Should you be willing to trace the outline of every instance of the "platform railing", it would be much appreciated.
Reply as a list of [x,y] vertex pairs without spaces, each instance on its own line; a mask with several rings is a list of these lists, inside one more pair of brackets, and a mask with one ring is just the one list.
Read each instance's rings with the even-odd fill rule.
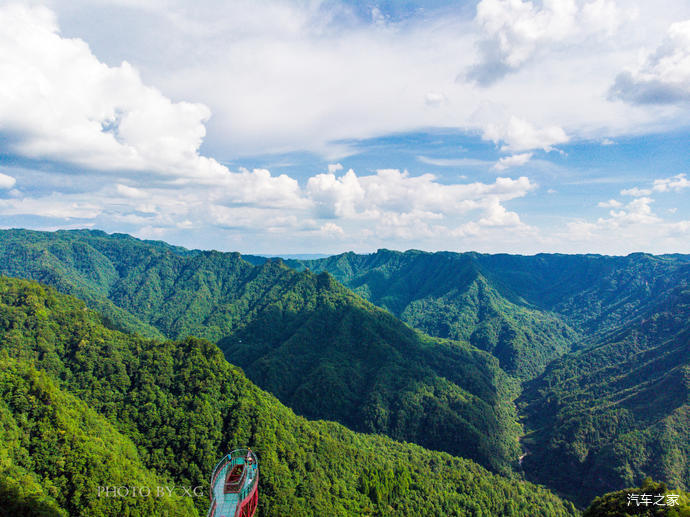
[[[228,465],[233,466],[239,464],[244,464],[249,450],[247,449],[235,449],[218,462],[212,473],[209,497],[213,503],[207,514],[207,517],[213,517],[216,506],[214,498],[214,487],[218,477],[224,468]],[[258,472],[254,470],[251,482],[238,493],[238,508],[244,500],[251,495],[258,481]],[[257,458],[253,450],[250,454],[254,466],[257,466]]]

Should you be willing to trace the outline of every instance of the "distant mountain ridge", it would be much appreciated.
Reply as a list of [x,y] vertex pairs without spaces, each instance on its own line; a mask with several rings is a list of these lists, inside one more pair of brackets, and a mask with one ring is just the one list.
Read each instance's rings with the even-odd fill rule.
[[[485,280],[502,303],[557,318],[589,342],[593,336],[620,326],[643,312],[654,303],[655,297],[676,284],[678,270],[690,261],[690,255],[675,254],[657,255],[634,253],[627,256],[540,254],[529,256],[501,254],[408,251],[401,252],[382,249],[373,254],[361,255],[350,252],[314,261],[287,261],[289,265],[298,269],[307,268],[316,272],[326,271],[362,296],[400,316],[405,322],[412,318],[404,312],[408,306],[416,307],[423,303],[454,305],[452,298],[472,284],[463,279],[469,272]],[[457,315],[440,315],[444,318],[460,323],[462,318],[454,320]],[[432,335],[440,335],[445,328],[436,333],[430,328]],[[565,340],[573,340],[570,334]]]
[[316,272],[327,271],[342,283],[373,303],[385,308],[409,324],[433,336],[466,340],[479,348],[490,352],[498,358],[503,369],[521,378],[530,378],[541,372],[548,362],[567,352],[579,335],[554,314],[537,310],[512,291],[506,291],[500,282],[491,283],[490,271],[485,272],[479,255],[474,253],[458,254],[445,252],[429,253],[416,251],[400,252],[380,250],[373,255],[358,255],[349,253],[315,261],[288,262],[293,266],[304,267]]

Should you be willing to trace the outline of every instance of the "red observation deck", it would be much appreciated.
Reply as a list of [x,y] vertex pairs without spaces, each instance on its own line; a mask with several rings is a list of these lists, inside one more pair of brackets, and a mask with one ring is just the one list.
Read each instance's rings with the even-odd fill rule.
[[253,517],[258,503],[258,461],[254,452],[249,449],[236,449],[220,460],[216,466],[211,477],[210,496],[211,505],[208,512],[207,517]]

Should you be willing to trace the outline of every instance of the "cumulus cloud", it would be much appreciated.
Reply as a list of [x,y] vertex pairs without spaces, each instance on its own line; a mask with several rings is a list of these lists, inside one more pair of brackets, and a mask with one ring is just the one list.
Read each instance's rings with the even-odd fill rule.
[[542,149],[546,151],[552,151],[554,145],[568,142],[569,138],[561,127],[553,126],[538,128],[527,121],[512,115],[507,121],[500,123],[488,123],[485,127],[483,134],[483,139],[492,141],[497,145],[502,142],[501,151],[507,151],[516,152],[537,149]]
[[0,85],[0,132],[20,136],[10,141],[14,152],[32,158],[57,160],[101,170],[145,170],[178,177],[210,178],[223,176],[228,171],[214,160],[198,155],[198,149],[205,134],[204,122],[210,117],[210,110],[204,105],[186,102],[173,102],[154,88],[144,85],[137,71],[127,61],[116,67],[108,66],[98,60],[83,40],[61,37],[53,12],[43,7],[30,7],[13,4],[0,7],[0,70],[3,80]]
[[477,6],[475,22],[480,26],[484,37],[479,43],[480,61],[469,69],[468,78],[486,86],[496,81],[510,72],[518,69],[527,62],[543,47],[593,34],[612,34],[617,28],[624,16],[613,0],[597,0],[586,2],[571,0],[544,0],[540,5],[535,2],[518,0],[482,0]]
[[239,173],[227,173],[218,184],[222,188],[214,192],[211,197],[218,200],[231,203],[254,204],[266,207],[281,208],[302,208],[309,205],[309,201],[305,200],[298,183],[296,180],[284,174],[274,177],[268,169],[256,169],[250,170],[241,168]]
[[117,193],[123,196],[128,198],[137,199],[146,198],[147,194],[143,190],[121,184],[116,184],[116,189]]
[[525,165],[531,158],[533,153],[523,153],[500,158],[498,162],[492,167],[495,170],[501,171],[511,167],[515,167]]
[[650,188],[645,188],[635,187],[621,190],[621,195],[637,197],[649,196],[654,192],[677,192],[690,187],[690,180],[687,179],[687,175],[683,173],[670,178],[656,179]]
[[500,203],[498,199],[494,198],[490,198],[488,204],[485,209],[485,215],[477,222],[481,226],[486,226],[503,227],[507,226],[511,227],[520,226],[521,222],[517,213],[508,211]]
[[[508,202],[528,195],[536,185],[526,177],[463,182],[464,176],[413,175],[394,169],[365,173],[345,172],[338,159],[357,148],[357,139],[431,127],[466,130],[496,144],[503,154],[501,159],[418,157],[419,162],[440,166],[506,169],[527,163],[529,155],[582,137],[594,142],[650,127],[666,127],[657,107],[634,107],[607,100],[604,93],[617,73],[644,47],[653,49],[671,19],[687,19],[689,10],[676,2],[676,10],[636,3],[660,16],[645,18],[645,31],[631,30],[613,44],[598,37],[620,30],[620,11],[612,1],[554,1],[482,0],[474,23],[463,9],[434,11],[399,22],[383,15],[362,23],[346,3],[233,2],[188,4],[177,0],[161,3],[107,2],[116,22],[93,27],[82,21],[103,15],[101,2],[54,3],[63,30],[49,9],[1,5],[0,18],[4,28],[0,37],[0,134],[9,153],[48,162],[31,180],[35,190],[25,189],[30,174],[7,168],[8,180],[0,175],[0,188],[13,189],[15,176],[21,192],[10,190],[0,204],[0,214],[24,225],[24,214],[48,219],[47,225],[93,225],[162,238],[177,230],[191,241],[197,234],[220,232],[238,239],[222,245],[228,250],[242,241],[253,251],[259,235],[270,234],[273,243],[309,237],[315,250],[321,242],[376,242],[386,236],[434,245],[469,246],[484,239],[505,252],[509,238],[523,235],[515,249],[523,252],[529,217]],[[287,151],[317,151],[331,163],[326,174],[295,178],[259,167],[229,170],[220,160],[241,163],[241,156]],[[479,65],[491,64],[518,72],[487,89],[454,78],[473,63],[472,49],[479,39],[495,54],[481,54]],[[654,218],[651,201],[628,204],[607,202],[613,219]],[[687,178],[680,176],[625,191],[638,198],[685,189]],[[143,23],[130,26],[133,38],[116,45],[123,22],[137,17]],[[472,118],[484,102],[501,109],[484,120]],[[539,74],[525,65],[538,62]]]
[[416,211],[427,214],[461,214],[483,206],[488,199],[500,202],[522,197],[536,186],[526,177],[515,179],[498,177],[494,183],[476,183],[446,185],[438,182],[433,174],[410,176],[408,172],[394,169],[380,169],[375,175],[357,176],[351,168],[347,173],[339,178],[332,174],[319,174],[309,179],[307,185],[307,194],[315,203],[321,215],[325,217],[353,217],[375,219],[385,212],[394,212],[403,213]]
[[616,77],[614,85],[610,88],[610,96],[635,104],[666,104],[690,101],[690,20],[674,23],[669,27],[665,39],[655,52],[651,53],[643,64],[636,69],[623,71]]
[[342,228],[336,224],[332,222],[327,222],[320,227],[320,230],[324,235],[340,237],[344,235],[344,232]]
[[653,182],[653,186],[652,190],[659,192],[664,192],[673,191],[677,192],[690,187],[690,180],[687,179],[686,174],[682,173],[684,174],[679,174],[671,178],[662,179],[658,179]]
[[610,227],[616,228],[622,225],[627,225],[639,223],[649,224],[659,222],[660,218],[653,214],[650,204],[655,200],[648,197],[640,197],[630,201],[622,210],[610,210],[610,218],[606,219],[600,219],[598,223],[604,224]]
[[[345,1],[285,2],[280,0],[221,2],[134,2],[118,0],[106,2],[108,23],[92,24],[91,20],[104,18],[104,2],[75,1],[50,3],[57,12],[65,34],[77,35],[90,43],[93,53],[116,69],[124,59],[140,71],[147,84],[154,85],[169,99],[202,101],[214,114],[204,124],[208,132],[201,149],[222,163],[246,156],[308,150],[335,162],[359,150],[358,140],[433,126],[480,132],[484,126],[473,123],[472,116],[484,100],[541,127],[559,126],[572,138],[597,139],[642,131],[659,121],[659,111],[635,110],[602,96],[619,70],[634,60],[640,48],[651,48],[672,21],[690,16],[690,9],[675,0],[619,2],[622,7],[642,10],[639,22],[620,23],[629,17],[610,0],[575,0],[576,15],[561,7],[572,2],[494,1],[496,10],[496,35],[490,36],[468,8],[452,5],[410,13],[403,21],[393,15],[382,24],[372,23],[369,14]],[[477,42],[502,40],[504,32],[508,47],[507,56],[519,55],[526,44],[526,59],[514,70],[523,70],[484,90],[456,76],[474,63]],[[566,39],[538,35],[561,24],[568,29]],[[685,119],[673,118],[663,122],[676,128]],[[384,15],[399,9],[379,7]],[[120,35],[125,27],[129,38]],[[545,12],[549,23],[541,21]]]

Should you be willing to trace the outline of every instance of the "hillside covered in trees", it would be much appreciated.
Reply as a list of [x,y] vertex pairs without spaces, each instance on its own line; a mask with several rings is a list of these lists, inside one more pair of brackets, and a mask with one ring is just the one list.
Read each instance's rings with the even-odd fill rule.
[[[596,495],[642,482],[646,476],[664,480],[674,487],[690,487],[689,382],[690,333],[688,307],[688,281],[690,277],[690,257],[680,255],[658,256],[637,253],[623,258],[594,255],[548,255],[524,256],[445,253],[379,251],[370,255],[345,254],[313,261],[291,261],[293,267],[329,272],[360,294],[434,335],[444,334],[423,321],[450,321],[446,328],[486,318],[488,303],[470,303],[471,288],[465,278],[483,278],[506,303],[556,319],[575,333],[561,334],[558,325],[547,330],[552,336],[564,337],[567,344],[559,354],[552,355],[545,372],[527,384],[519,402],[527,433],[522,442],[525,456],[522,463],[528,478],[547,484],[585,505]],[[520,341],[525,348],[541,349],[545,341],[528,335],[526,330],[535,327],[535,321],[522,320],[522,338],[513,337],[513,346]],[[445,308],[436,317],[438,304]],[[500,312],[508,319],[511,311]]]
[[1,278],[0,283],[0,471],[0,507],[21,516],[97,516],[205,515],[207,499],[186,497],[99,499],[98,486],[112,483],[209,487],[207,477],[217,459],[238,443],[251,445],[258,452],[261,464],[259,513],[263,516],[307,515],[576,515],[575,509],[544,489],[512,477],[493,474],[473,462],[379,436],[357,434],[336,423],[312,422],[296,415],[270,395],[257,388],[238,369],[227,362],[215,344],[196,338],[174,341],[152,340],[107,329],[101,316],[85,307],[82,301],[29,281]]
[[503,370],[522,379],[536,376],[552,360],[566,353],[578,339],[578,334],[556,315],[548,311],[538,310],[512,291],[504,287],[501,281],[490,281],[500,276],[484,270],[480,254],[430,253],[416,251],[400,252],[385,250],[370,255],[344,254],[322,259],[306,261],[288,261],[296,269],[308,268],[315,272],[328,272],[345,285],[371,302],[386,309],[412,326],[432,336],[465,340],[497,357]]
[[550,485],[584,503],[601,492],[635,484],[646,477],[665,480],[671,487],[690,487],[690,328],[687,324],[690,320],[690,266],[684,268],[686,279],[659,299],[656,306],[593,346],[554,362],[544,374],[528,385],[520,400],[530,432],[524,441],[529,453],[523,461],[532,479],[547,480]]
[[585,511],[582,517],[620,517],[628,515],[652,517],[690,517],[690,494],[681,490],[671,489],[664,483],[657,483],[648,478],[638,487],[628,488],[597,497]]
[[189,252],[157,243],[142,242],[127,236],[110,236],[96,232],[66,232],[48,233],[17,231],[0,233],[0,272],[50,283],[64,292],[82,295],[97,310],[113,305],[144,322],[139,326],[111,311],[105,314],[117,328],[136,328],[149,324],[170,339],[195,335],[217,341],[230,362],[243,368],[250,379],[304,416],[338,421],[358,431],[375,432],[476,460],[496,471],[506,472],[517,461],[519,428],[512,400],[517,386],[503,373],[494,357],[462,342],[429,338],[345,289],[328,275],[298,272],[276,261],[253,266],[234,253]]
[[230,362],[242,367],[250,379],[302,415],[338,421],[358,431],[373,432],[476,460],[496,472],[518,471],[528,479],[552,487],[584,507],[596,496],[640,484],[648,476],[682,490],[690,487],[688,400],[688,340],[687,287],[690,256],[633,254],[625,257],[545,254],[531,256],[380,251],[370,255],[345,254],[311,261],[284,261],[227,253],[193,250],[94,231],[37,232],[16,230],[0,232],[0,272],[35,279],[84,299],[109,328],[138,332],[149,337],[183,339],[191,335],[212,340],[223,350]]

